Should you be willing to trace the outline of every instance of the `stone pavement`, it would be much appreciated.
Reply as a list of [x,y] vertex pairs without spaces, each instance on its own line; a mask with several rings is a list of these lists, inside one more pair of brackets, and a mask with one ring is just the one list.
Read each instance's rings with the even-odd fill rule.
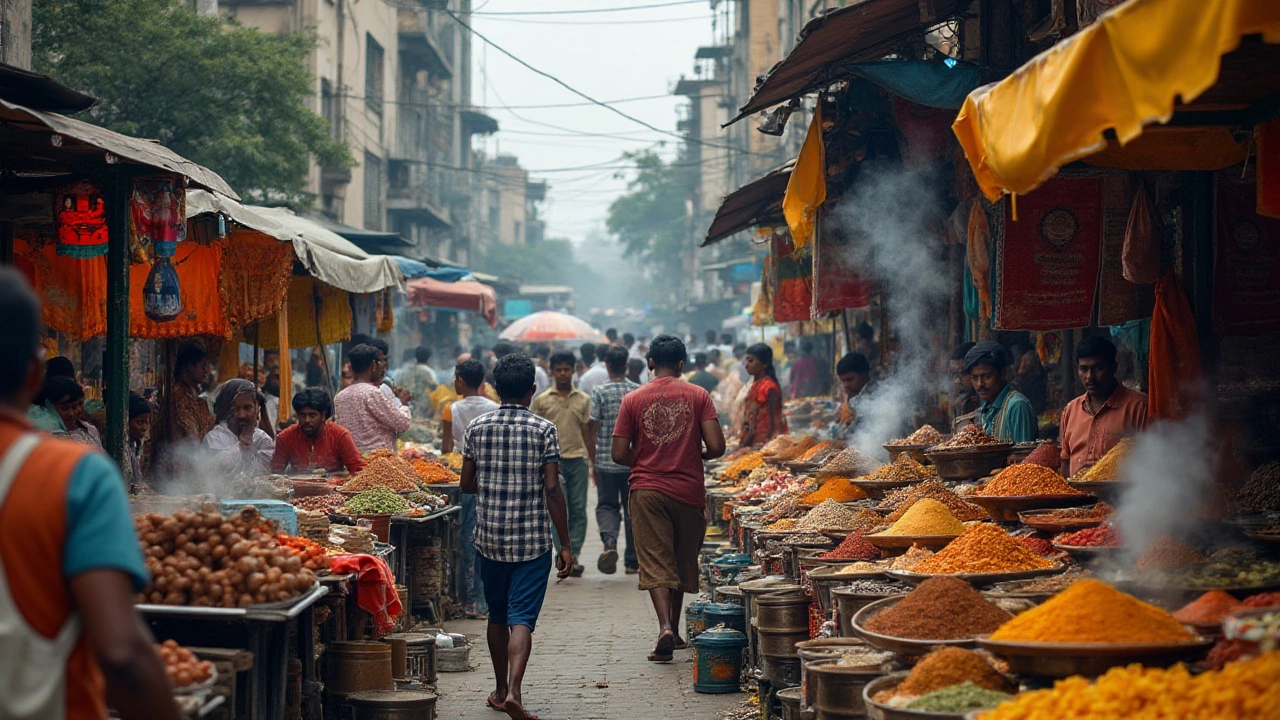
[[[568,578],[557,586],[553,575],[534,639],[533,651],[524,683],[525,707],[542,720],[642,720],[648,718],[678,718],[682,720],[717,720],[746,697],[742,694],[714,695],[697,694],[693,691],[691,650],[677,651],[672,663],[650,663],[645,659],[657,638],[657,621],[647,594],[637,590],[637,576],[624,574],[621,557],[616,575],[602,575],[595,566],[602,547],[594,517],[595,493],[592,487],[588,504],[589,530],[580,562],[587,568],[583,578]],[[473,673],[439,673],[437,716],[443,719],[499,720],[505,716],[484,706],[486,695],[493,690],[492,671],[484,638],[484,621],[451,621],[447,631],[469,635],[475,643],[472,653]]]

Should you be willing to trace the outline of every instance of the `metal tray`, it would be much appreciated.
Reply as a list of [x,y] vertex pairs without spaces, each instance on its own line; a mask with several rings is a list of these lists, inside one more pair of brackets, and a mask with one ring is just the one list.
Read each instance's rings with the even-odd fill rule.
[[997,573],[974,573],[932,574],[886,569],[885,574],[893,578],[915,585],[933,577],[955,577],[966,581],[975,586],[984,586],[1009,581],[1027,579],[1057,574],[1063,572],[1067,569],[1067,565],[1060,563],[1048,568],[1013,572]]
[[1080,561],[1090,561],[1105,558],[1109,558],[1119,554],[1124,548],[1120,546],[1074,546],[1053,542],[1052,546],[1056,549],[1063,551]]
[[960,535],[889,535],[881,533],[862,536],[869,542],[879,548],[909,548],[913,543],[929,548],[942,548]]
[[910,672],[898,672],[875,679],[863,687],[863,698],[868,717],[874,720],[963,720],[967,713],[950,713],[930,712],[891,706],[883,703],[876,702],[873,697],[882,691],[893,689],[909,676]]
[[786,461],[782,463],[784,468],[794,473],[800,473],[809,472],[816,469],[821,465],[818,463],[795,461]]
[[1116,501],[1131,484],[1123,481],[1078,481],[1067,479],[1067,483],[1075,489],[1094,495],[1114,505]]
[[960,497],[964,500],[984,508],[994,519],[1009,521],[1018,520],[1020,511],[1039,509],[1047,509],[1082,506],[1096,503],[1096,498],[1088,494],[1073,495],[1057,494],[1021,496],[997,496],[970,494]]
[[1055,534],[1080,530],[1098,526],[1107,521],[1110,517],[1093,519],[1075,518],[1050,518],[1047,513],[1040,510],[1018,512],[1018,520],[1028,527],[1045,532]]
[[956,450],[926,451],[924,456],[935,466],[940,478],[950,480],[983,478],[993,470],[1006,467],[1008,463],[1008,456],[1013,447],[1012,443],[996,444]]
[[1045,643],[994,641],[985,635],[977,637],[977,645],[1007,660],[1011,672],[1042,677],[1063,678],[1075,675],[1095,677],[1114,667],[1137,663],[1150,667],[1167,667],[1203,654],[1214,644],[1212,639],[1197,636],[1194,640],[1178,643],[1144,644],[1120,643]]
[[891,607],[900,601],[905,596],[893,596],[872,602],[861,609],[854,615],[851,624],[854,631],[869,643],[881,649],[909,656],[923,656],[940,646],[973,647],[975,643],[974,637],[949,640],[924,640],[903,638],[879,634],[865,628],[865,623],[880,612]]

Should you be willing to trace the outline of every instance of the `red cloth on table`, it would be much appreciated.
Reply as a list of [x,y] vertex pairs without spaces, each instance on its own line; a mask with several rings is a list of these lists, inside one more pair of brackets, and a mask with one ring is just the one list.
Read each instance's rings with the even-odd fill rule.
[[383,559],[365,554],[334,555],[331,559],[331,572],[336,575],[357,573],[357,604],[373,616],[377,633],[387,633],[395,624],[395,619],[402,613],[402,607],[395,589],[395,579],[388,565]]

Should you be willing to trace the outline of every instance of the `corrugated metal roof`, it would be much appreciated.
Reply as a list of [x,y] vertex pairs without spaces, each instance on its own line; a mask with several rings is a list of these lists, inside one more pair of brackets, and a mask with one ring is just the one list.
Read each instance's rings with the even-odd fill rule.
[[795,160],[793,160],[727,195],[722,202],[712,222],[702,246],[713,244],[729,236],[757,225],[783,221],[781,205]]

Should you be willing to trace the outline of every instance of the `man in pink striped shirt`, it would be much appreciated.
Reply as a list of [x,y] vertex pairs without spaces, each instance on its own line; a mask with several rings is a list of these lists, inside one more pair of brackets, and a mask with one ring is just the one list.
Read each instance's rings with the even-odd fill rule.
[[396,435],[408,429],[411,420],[410,409],[384,394],[379,388],[385,369],[379,364],[377,348],[362,344],[353,347],[348,356],[354,380],[350,386],[340,391],[334,399],[335,421],[349,431],[358,449],[365,454],[382,449],[395,450]]

